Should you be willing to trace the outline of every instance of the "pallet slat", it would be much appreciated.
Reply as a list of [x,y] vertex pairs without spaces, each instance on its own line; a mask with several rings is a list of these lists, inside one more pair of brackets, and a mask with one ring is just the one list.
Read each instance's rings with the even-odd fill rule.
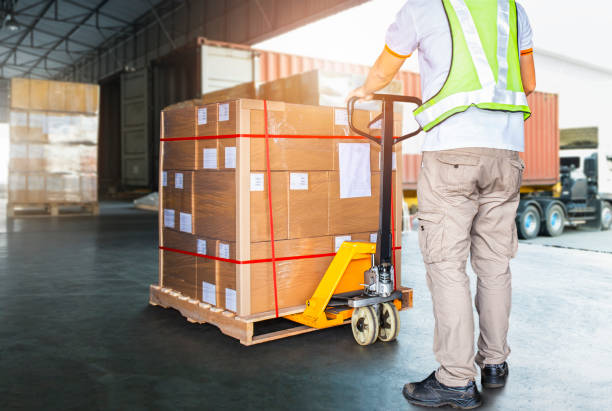
[[[178,311],[191,323],[204,324],[208,323],[217,327],[224,334],[239,340],[241,344],[248,346],[280,339],[311,332],[317,329],[297,324],[293,327],[278,331],[271,332],[259,335],[254,335],[254,323],[274,318],[264,314],[257,319],[252,316],[248,318],[241,318],[230,312],[182,295],[170,289],[151,284],[149,305],[172,308]],[[402,294],[402,311],[412,307],[412,300],[413,290],[405,287],[400,287]],[[285,313],[281,312],[280,315],[287,315],[294,312],[295,308]],[[303,307],[297,312],[303,312]],[[348,319],[345,324],[351,323]]]
[[[71,203],[64,202],[60,203],[7,203],[7,217],[35,217],[58,216],[98,215],[99,215],[99,205],[97,202],[93,203]],[[81,210],[74,210],[77,206]],[[67,212],[66,208],[73,208]]]

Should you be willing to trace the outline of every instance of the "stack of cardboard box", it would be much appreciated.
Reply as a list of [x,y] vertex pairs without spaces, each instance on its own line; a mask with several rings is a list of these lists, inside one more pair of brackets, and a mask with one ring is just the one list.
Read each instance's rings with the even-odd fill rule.
[[11,84],[10,140],[9,161],[9,203],[16,204],[64,203],[86,203],[97,202],[98,85],[13,78]]
[[[312,294],[342,241],[375,242],[379,223],[380,149],[378,145],[355,135],[348,129],[346,109],[340,109],[273,102],[267,102],[270,182],[267,173],[264,101],[241,99],[227,102],[167,110],[162,113],[162,142],[160,194],[161,251],[160,284],[186,296],[244,316],[273,311],[275,306],[271,239],[271,214],[273,220],[276,264],[276,283],[278,307],[282,309],[303,305]],[[395,192],[395,243],[401,244],[401,187],[398,173],[394,172]],[[354,119],[358,128],[368,131],[368,126],[378,113],[357,110]],[[370,133],[380,135],[380,125],[373,124]],[[398,280],[400,250],[395,251]],[[268,184],[271,188],[272,214],[269,209]],[[401,118],[395,124],[396,133],[401,129]],[[402,156],[397,155],[397,167]],[[305,256],[318,257],[286,259]]]

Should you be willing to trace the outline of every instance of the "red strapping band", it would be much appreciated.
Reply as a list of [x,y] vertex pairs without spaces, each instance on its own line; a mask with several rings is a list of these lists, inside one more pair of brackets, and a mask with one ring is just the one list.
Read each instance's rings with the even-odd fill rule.
[[[207,259],[242,265],[243,264],[248,264],[269,263],[275,261],[286,261],[306,259],[329,257],[334,257],[337,253],[331,253],[317,254],[282,257],[278,257],[274,260],[271,258],[266,259],[244,260],[243,261],[232,259],[227,259],[219,257],[196,253],[173,248],[163,246],[159,246],[159,249],[166,251],[184,254]],[[400,250],[402,247],[394,247],[394,250]]]
[[[204,140],[219,139],[242,138],[266,138],[270,137],[275,138],[304,139],[367,139],[362,136],[340,136],[318,135],[278,135],[256,134],[227,134],[226,135],[206,136],[184,137],[160,138],[160,141],[181,141]],[[382,138],[379,136],[373,136],[376,138]],[[394,137],[395,140],[400,137]]]
[[277,318],[279,317],[277,280],[276,265],[275,246],[274,233],[273,210],[272,202],[271,183],[270,159],[269,146],[268,115],[267,106],[267,101],[263,100],[264,110],[264,124],[265,136],[266,158],[266,170],[268,181],[268,195],[269,209],[270,227],[271,247],[274,291],[275,313]]
[[394,271],[394,290],[397,290],[397,281],[396,268],[395,245],[395,225],[394,206],[395,202],[394,197],[393,183],[391,186],[391,212],[392,222],[391,226],[392,236],[392,259]]

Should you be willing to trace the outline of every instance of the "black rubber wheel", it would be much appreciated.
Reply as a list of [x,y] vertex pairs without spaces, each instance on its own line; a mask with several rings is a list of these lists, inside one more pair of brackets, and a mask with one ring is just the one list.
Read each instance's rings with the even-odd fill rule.
[[612,206],[608,203],[603,203],[602,209],[601,222],[601,226],[602,230],[609,230],[612,226]]
[[565,224],[565,214],[563,208],[558,204],[552,204],[546,211],[545,219],[545,223],[542,227],[542,233],[547,236],[551,237],[555,237],[560,235],[563,233]]
[[532,205],[528,205],[522,213],[518,221],[517,230],[520,239],[531,239],[536,238],[540,230],[541,221],[541,217],[540,213],[536,207]]

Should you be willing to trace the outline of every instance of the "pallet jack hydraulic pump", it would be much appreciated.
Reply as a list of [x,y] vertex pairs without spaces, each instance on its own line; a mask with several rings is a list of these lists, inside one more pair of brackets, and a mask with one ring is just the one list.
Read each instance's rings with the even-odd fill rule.
[[306,303],[306,307],[304,313],[288,315],[284,318],[315,328],[326,328],[344,324],[350,320],[354,337],[359,345],[370,345],[378,339],[385,342],[392,341],[397,337],[400,327],[399,311],[402,307],[402,293],[395,282],[393,255],[391,222],[392,202],[392,163],[393,145],[420,133],[421,129],[397,138],[393,136],[394,126],[394,102],[421,105],[421,100],[415,97],[383,94],[374,94],[373,99],[382,102],[382,113],[369,124],[382,121],[382,137],[376,137],[357,129],[353,123],[353,115],[355,104],[359,99],[354,97],[349,100],[347,106],[349,127],[353,132],[381,145],[381,184],[379,222],[376,243],[344,242],[339,249],[312,296]]

